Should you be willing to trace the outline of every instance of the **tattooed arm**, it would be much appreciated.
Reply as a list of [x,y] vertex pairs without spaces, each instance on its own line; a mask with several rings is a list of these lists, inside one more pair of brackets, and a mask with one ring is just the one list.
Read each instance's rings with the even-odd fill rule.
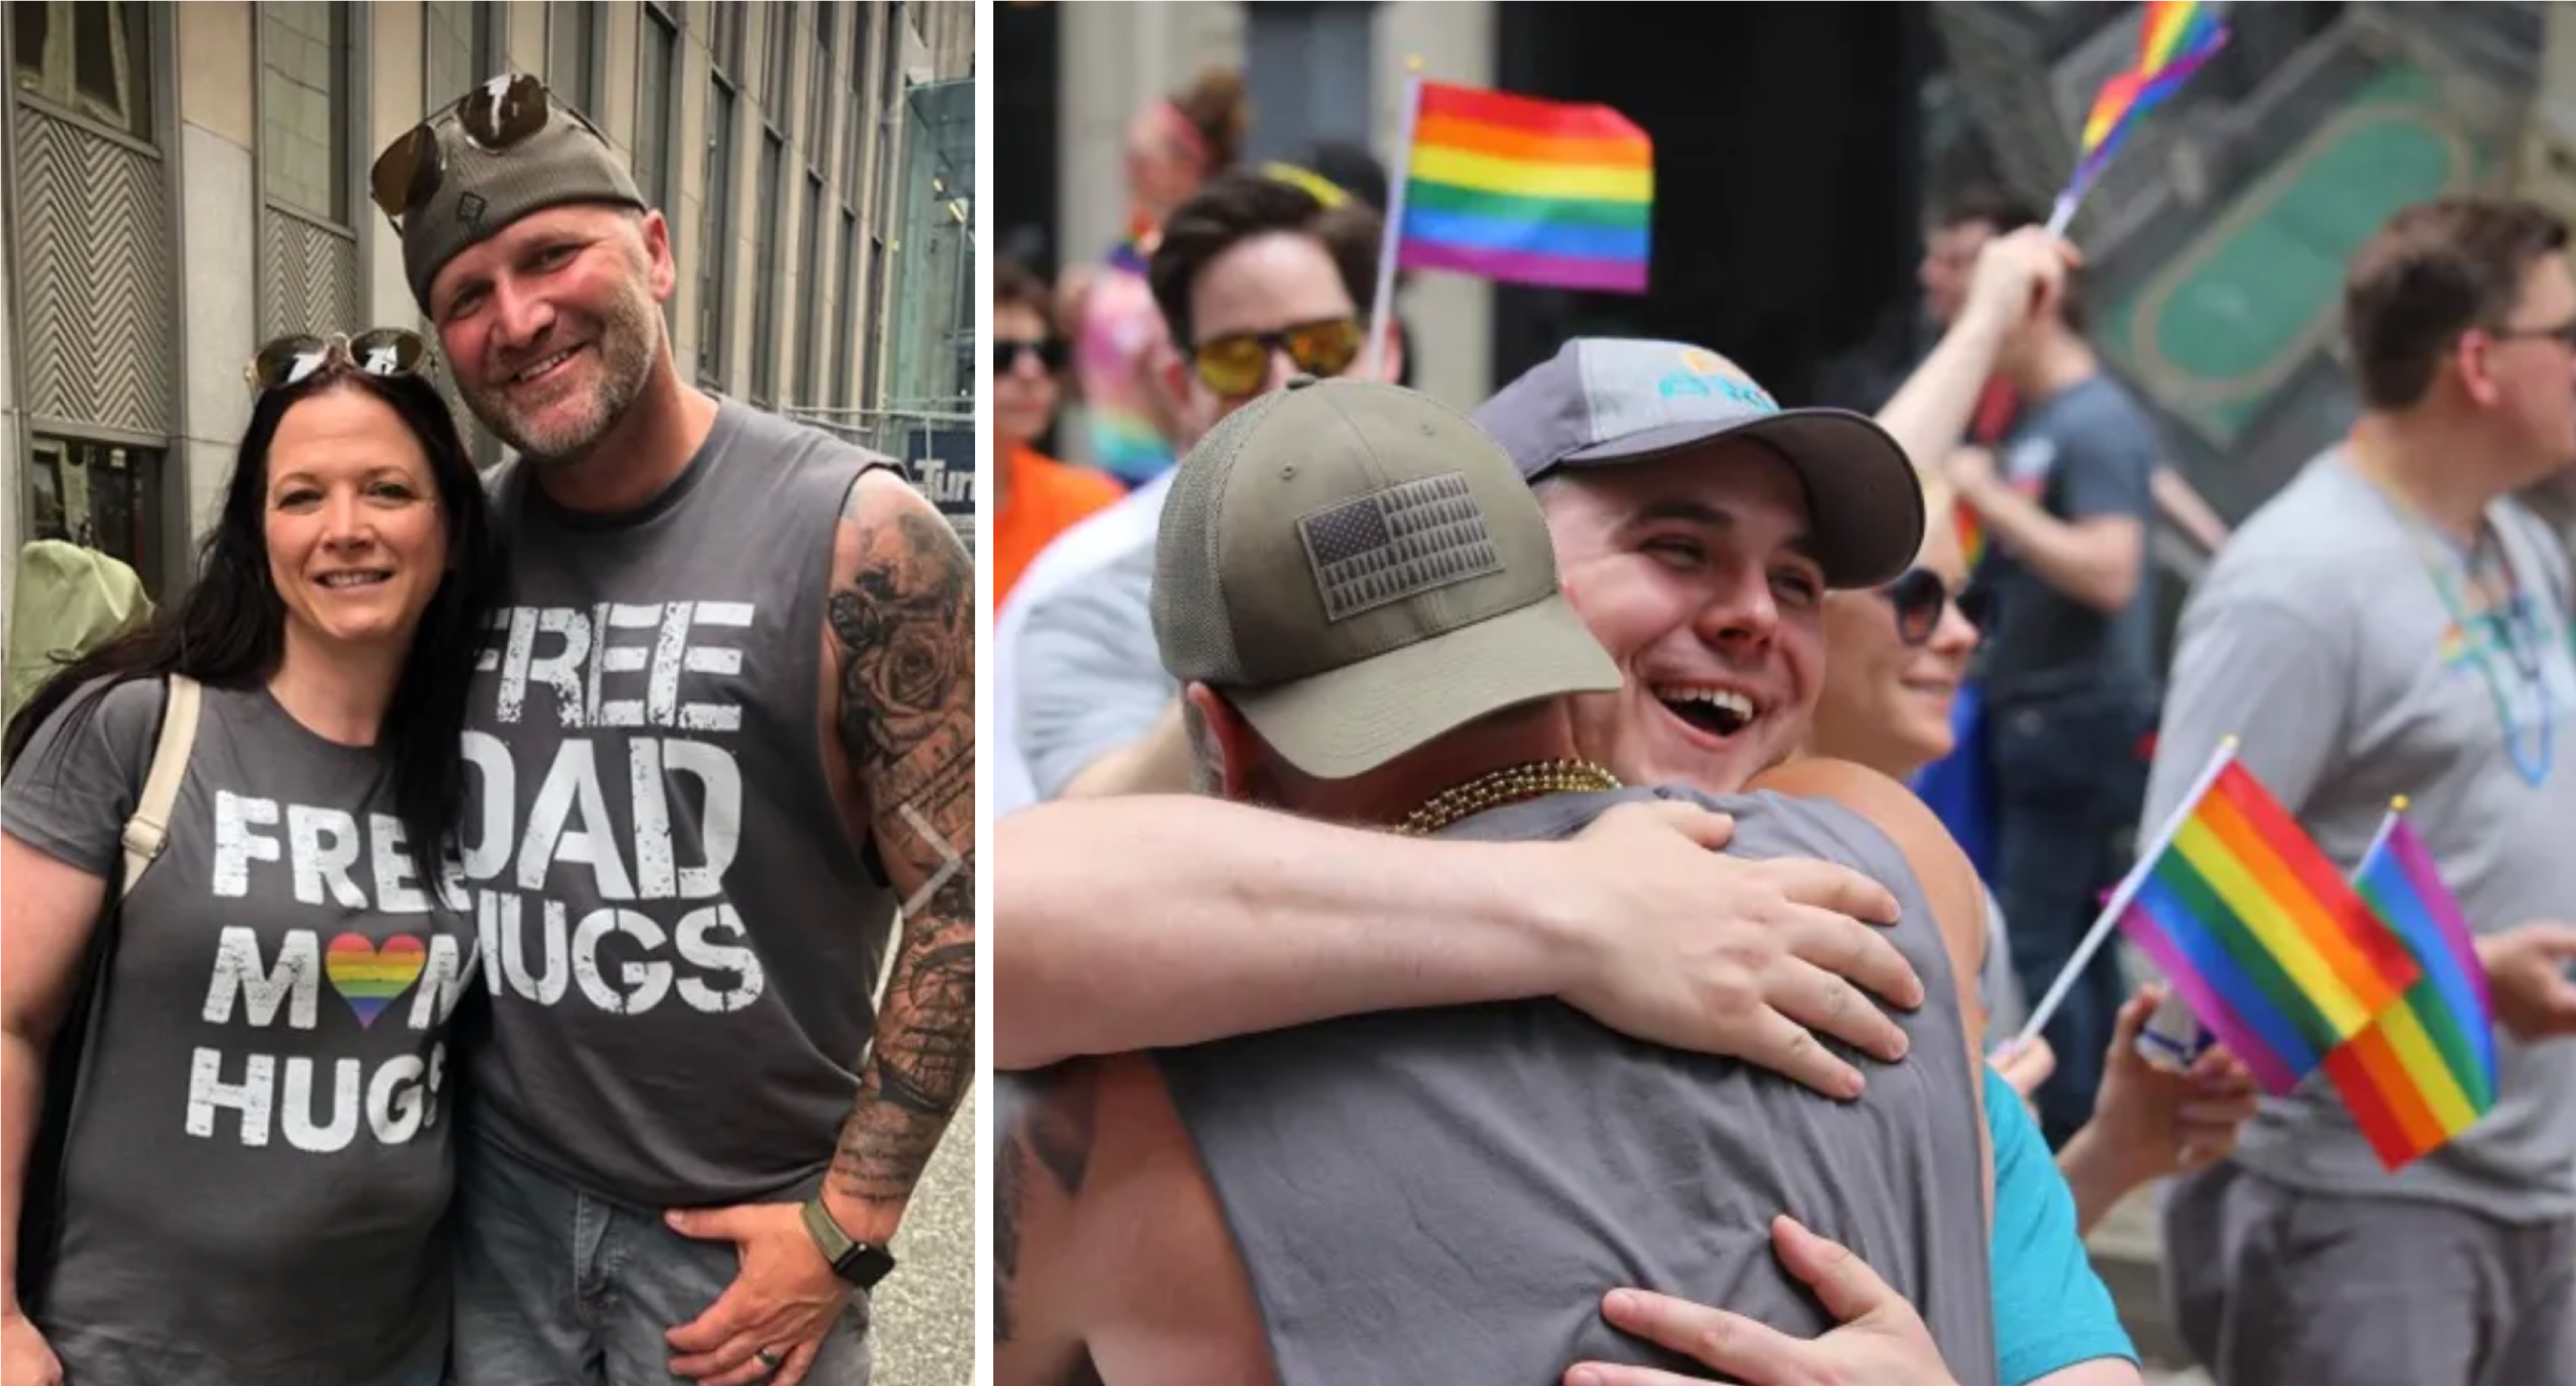
[[997,1084],[993,1228],[995,1386],[1051,1386],[1090,1379],[1082,1307],[1075,1300],[1082,1283],[1072,1264],[1079,1197],[1094,1154],[1097,1062],[1078,1060],[1049,1070],[1023,1075],[1001,1075]]
[[902,939],[886,989],[856,1104],[840,1135],[824,1197],[849,1235],[881,1245],[891,1236],[917,1180],[968,1089],[975,1063],[975,869],[974,585],[972,561],[946,521],[898,475],[875,470],[856,482],[836,540],[828,613],[830,651],[837,670],[837,736],[879,857],[905,906]]

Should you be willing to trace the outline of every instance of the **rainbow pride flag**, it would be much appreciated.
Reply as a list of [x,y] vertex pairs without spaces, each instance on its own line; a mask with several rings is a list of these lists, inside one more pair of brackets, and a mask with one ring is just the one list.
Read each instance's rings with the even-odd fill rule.
[[1963,557],[1964,570],[1972,574],[1977,570],[1985,555],[1987,543],[1982,521],[1972,507],[1963,500],[1954,500],[1951,507],[1952,522]]
[[2494,1108],[2497,1085],[2492,1006],[2484,970],[2475,953],[2472,936],[2430,854],[2405,819],[2401,798],[2352,877],[2360,894],[2394,932],[2422,972],[2418,980],[2370,1026],[2327,1056],[2325,1070],[2386,1168],[2393,1172],[2450,1142]]
[[2166,102],[2227,42],[2225,23],[2196,0],[2146,0],[2137,65],[2105,82],[2090,110],[2079,139],[2076,170],[2059,199],[2052,225],[2059,231],[2143,117]]
[[2214,1034],[2246,1064],[2266,1091],[2283,1096],[2400,999],[2423,975],[2405,947],[2290,816],[2238,762],[2229,742],[2163,842],[2132,874],[2133,892],[2120,919],[2123,931],[2146,953]]
[[1397,268],[1448,270],[1506,282],[1589,290],[1643,293],[1647,286],[1653,182],[1652,144],[1641,129],[1607,106],[1556,102],[1420,81],[1400,187]]

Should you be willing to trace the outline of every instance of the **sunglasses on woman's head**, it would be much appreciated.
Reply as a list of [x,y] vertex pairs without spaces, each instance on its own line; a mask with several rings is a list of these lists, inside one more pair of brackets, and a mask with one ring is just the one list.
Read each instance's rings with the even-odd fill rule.
[[1970,591],[1953,594],[1944,579],[1935,571],[1914,567],[1879,591],[1894,609],[1898,633],[1905,644],[1918,647],[1928,643],[1938,629],[1947,608],[1955,602],[1971,625],[1978,625],[1984,603],[1981,596]]
[[1268,376],[1272,353],[1285,351],[1299,372],[1322,378],[1338,377],[1357,358],[1365,337],[1357,318],[1342,317],[1294,325],[1274,331],[1228,334],[1199,343],[1191,352],[1192,369],[1211,391],[1226,399],[1241,399],[1259,393]]
[[424,339],[400,328],[380,328],[354,336],[338,333],[325,336],[298,334],[277,338],[262,346],[246,367],[245,378],[254,390],[278,389],[298,384],[337,360],[373,376],[392,377],[419,374],[428,353]]
[[[515,74],[496,77],[475,87],[447,108],[454,111],[463,136],[485,152],[501,153],[547,128],[553,106],[547,88],[533,76]],[[434,127],[448,111],[444,110],[400,137],[379,156],[370,172],[371,198],[400,231],[404,217],[430,200],[441,184],[446,165],[445,149]],[[569,105],[564,112],[596,136],[600,131]]]

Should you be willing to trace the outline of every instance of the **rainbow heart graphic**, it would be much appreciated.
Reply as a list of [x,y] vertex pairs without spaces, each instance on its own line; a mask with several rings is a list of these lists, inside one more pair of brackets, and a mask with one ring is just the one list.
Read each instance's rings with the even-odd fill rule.
[[363,1027],[369,1027],[386,1005],[409,989],[420,976],[425,966],[425,948],[418,938],[402,934],[388,938],[379,949],[358,933],[346,933],[333,940],[326,955],[326,975],[350,1006]]

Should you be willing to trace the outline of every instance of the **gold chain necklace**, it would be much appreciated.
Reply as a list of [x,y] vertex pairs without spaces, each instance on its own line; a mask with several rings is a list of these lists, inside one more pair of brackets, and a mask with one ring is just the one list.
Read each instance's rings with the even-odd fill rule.
[[1608,769],[1588,760],[1554,760],[1526,763],[1499,769],[1437,794],[1411,813],[1397,830],[1403,835],[1426,836],[1464,819],[1500,805],[1555,793],[1613,791],[1624,786]]

